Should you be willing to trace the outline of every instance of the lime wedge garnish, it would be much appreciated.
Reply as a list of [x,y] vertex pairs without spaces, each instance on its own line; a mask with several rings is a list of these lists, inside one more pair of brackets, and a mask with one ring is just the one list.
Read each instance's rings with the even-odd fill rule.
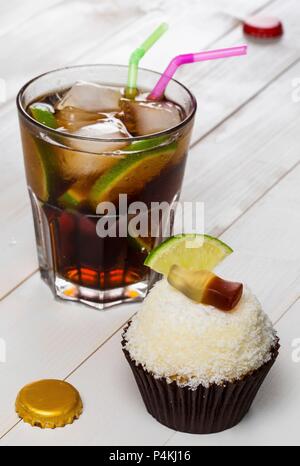
[[199,270],[203,269],[211,271],[226,257],[234,251],[230,247],[218,239],[207,235],[187,234],[182,234],[170,238],[161,244],[150,253],[145,262],[146,265],[157,272],[167,276],[172,266],[177,265],[188,270]]
[[119,194],[126,193],[129,197],[142,191],[146,185],[148,183],[160,174],[160,173],[166,166],[175,152],[177,147],[176,142],[162,147],[142,153],[133,154],[129,154],[126,158],[122,159],[113,167],[97,180],[90,192],[89,199],[91,206],[95,209],[99,203],[107,201],[114,202],[118,200]]

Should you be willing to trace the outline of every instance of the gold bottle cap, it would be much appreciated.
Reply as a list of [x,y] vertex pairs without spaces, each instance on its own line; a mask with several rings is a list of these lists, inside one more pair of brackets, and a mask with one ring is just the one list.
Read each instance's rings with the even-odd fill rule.
[[37,427],[53,429],[57,427],[63,427],[68,424],[72,424],[74,420],[79,418],[83,410],[83,404],[79,392],[73,386],[66,382],[57,380],[43,380],[25,386],[19,393],[16,402],[16,412],[23,421]]

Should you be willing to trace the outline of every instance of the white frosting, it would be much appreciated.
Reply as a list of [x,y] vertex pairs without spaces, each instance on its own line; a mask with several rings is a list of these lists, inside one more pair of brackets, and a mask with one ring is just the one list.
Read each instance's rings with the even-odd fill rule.
[[169,382],[176,380],[179,385],[188,386],[195,388],[200,384],[206,387],[213,383],[220,384],[228,381],[232,382],[259,368],[271,358],[272,350],[276,341],[276,334],[271,322],[263,311],[260,303],[249,289],[245,289],[241,300],[234,310],[230,312],[223,312],[213,307],[195,303],[174,288],[169,285],[165,279],[156,284],[144,302],[141,311],[134,317],[125,337],[127,341],[126,348],[129,352],[132,359],[158,378],[165,377]]

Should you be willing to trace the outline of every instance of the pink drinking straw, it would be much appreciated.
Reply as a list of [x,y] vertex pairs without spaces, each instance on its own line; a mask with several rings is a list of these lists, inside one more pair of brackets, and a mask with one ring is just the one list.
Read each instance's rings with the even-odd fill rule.
[[214,50],[191,54],[187,54],[179,55],[173,58],[151,93],[148,98],[151,100],[159,100],[163,97],[166,88],[172,78],[179,67],[183,65],[196,62],[220,59],[238,56],[246,55],[248,47],[247,45],[238,46],[229,48]]

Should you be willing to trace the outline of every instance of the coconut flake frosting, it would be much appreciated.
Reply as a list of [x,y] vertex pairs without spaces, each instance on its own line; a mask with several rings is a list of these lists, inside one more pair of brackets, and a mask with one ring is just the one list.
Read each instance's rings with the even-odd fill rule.
[[175,380],[181,386],[188,386],[195,389],[200,384],[206,387],[214,383],[219,384],[235,381],[256,370],[271,359],[273,349],[276,343],[276,333],[269,318],[263,311],[260,302],[249,289],[245,288],[242,298],[234,310],[230,312],[223,312],[211,306],[195,303],[174,288],[170,286],[165,279],[156,284],[144,302],[141,311],[133,318],[132,322],[125,335],[126,348],[133,360],[157,378],[166,378],[169,383]]

